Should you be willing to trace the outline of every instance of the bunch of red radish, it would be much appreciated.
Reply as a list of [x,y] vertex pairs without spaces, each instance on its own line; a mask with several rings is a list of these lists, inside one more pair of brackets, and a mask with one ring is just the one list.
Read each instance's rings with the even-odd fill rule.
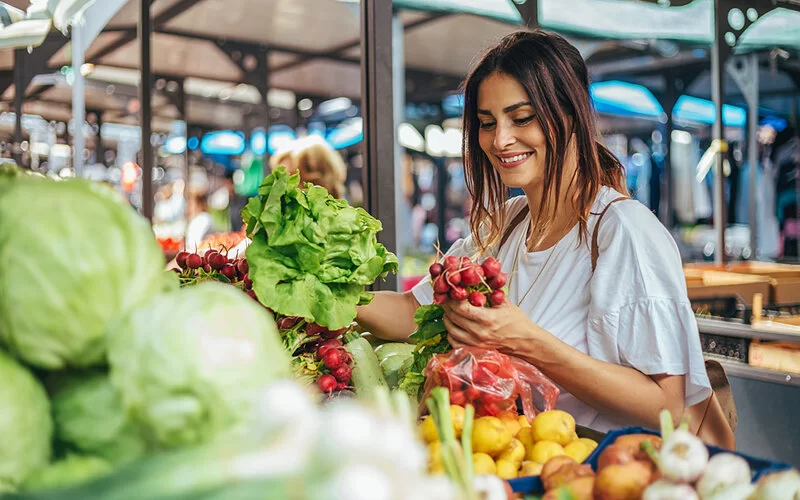
[[330,395],[335,391],[341,391],[350,387],[353,359],[342,343],[341,338],[347,328],[331,330],[323,326],[310,322],[303,322],[301,317],[285,316],[277,321],[279,331],[282,335],[291,330],[306,336],[299,350],[312,357],[317,367],[317,376],[316,383],[323,393]]
[[486,258],[483,263],[474,262],[466,257],[447,256],[442,263],[437,262],[430,266],[429,271],[432,281],[434,294],[433,302],[438,305],[442,305],[448,300],[453,300],[459,302],[466,300],[475,307],[498,306],[505,302],[506,294],[503,289],[507,281],[507,275],[502,272],[500,262],[493,257]]
[[202,279],[213,279],[227,283],[232,283],[243,289],[251,298],[256,299],[255,293],[252,289],[252,281],[249,277],[249,267],[247,261],[243,258],[229,258],[227,250],[220,251],[215,249],[209,249],[203,255],[184,251],[177,253],[176,262],[180,269],[174,269],[179,274],[181,285],[192,284]]

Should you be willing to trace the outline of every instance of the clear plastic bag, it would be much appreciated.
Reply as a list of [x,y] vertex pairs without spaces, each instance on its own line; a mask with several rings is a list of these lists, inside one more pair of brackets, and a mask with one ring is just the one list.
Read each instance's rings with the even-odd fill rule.
[[[517,414],[517,401],[520,400],[523,413],[530,421],[541,411],[547,411],[555,408],[560,391],[557,386],[534,366],[524,360],[503,354],[497,351],[471,347],[459,347],[447,353],[434,356],[429,362],[425,370],[426,377],[424,402],[434,387],[447,387],[450,392],[451,403],[461,406],[472,404],[475,408],[476,416],[499,416],[509,413]],[[539,409],[534,403],[534,392],[538,395]]]

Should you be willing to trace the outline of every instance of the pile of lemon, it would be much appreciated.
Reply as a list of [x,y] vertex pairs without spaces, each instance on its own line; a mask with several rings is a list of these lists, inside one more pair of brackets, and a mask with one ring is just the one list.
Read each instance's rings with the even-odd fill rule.
[[[579,463],[585,461],[598,444],[590,439],[577,437],[575,419],[568,413],[560,410],[552,410],[538,414],[531,423],[525,416],[481,417],[474,420],[472,438],[474,471],[476,475],[492,474],[506,480],[521,477],[539,475],[544,464],[554,456],[567,455]],[[431,473],[444,473],[441,457],[441,445],[433,419],[428,415],[419,425],[420,436],[428,445],[428,468]],[[453,427],[457,440],[461,437],[464,418],[464,407],[450,405]]]

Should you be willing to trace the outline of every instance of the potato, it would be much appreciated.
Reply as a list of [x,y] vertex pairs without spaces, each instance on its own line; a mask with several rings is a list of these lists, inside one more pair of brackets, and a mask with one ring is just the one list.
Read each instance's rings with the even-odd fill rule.
[[557,488],[547,491],[541,500],[560,500],[566,498],[573,500],[593,500],[593,490],[595,479],[594,475],[575,479]]
[[610,465],[619,464],[626,464],[634,461],[634,455],[623,446],[612,444],[605,448],[600,454],[598,458],[597,469],[598,472]]
[[633,455],[636,460],[644,460],[649,458],[646,452],[641,449],[641,443],[644,441],[650,441],[656,450],[660,449],[662,445],[662,439],[658,436],[647,434],[631,434],[621,436],[616,439],[613,444],[623,448]]
[[589,465],[569,464],[564,464],[554,472],[553,472],[546,478],[542,478],[543,485],[546,491],[558,488],[571,482],[576,479],[584,477],[593,477],[596,475]]
[[550,458],[544,465],[542,469],[540,474],[540,478],[544,481],[548,477],[555,472],[561,467],[566,464],[571,465],[578,465],[576,461],[570,457],[564,455],[560,455]]
[[594,482],[594,500],[639,500],[652,478],[652,469],[642,462],[635,461],[624,464],[615,464],[609,465],[599,472]]

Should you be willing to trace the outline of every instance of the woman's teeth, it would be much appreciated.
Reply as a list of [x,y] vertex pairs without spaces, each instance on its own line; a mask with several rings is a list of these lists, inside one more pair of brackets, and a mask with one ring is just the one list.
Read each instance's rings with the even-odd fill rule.
[[501,163],[511,163],[523,160],[524,159],[531,155],[531,153],[525,153],[511,157],[504,158],[500,158]]

